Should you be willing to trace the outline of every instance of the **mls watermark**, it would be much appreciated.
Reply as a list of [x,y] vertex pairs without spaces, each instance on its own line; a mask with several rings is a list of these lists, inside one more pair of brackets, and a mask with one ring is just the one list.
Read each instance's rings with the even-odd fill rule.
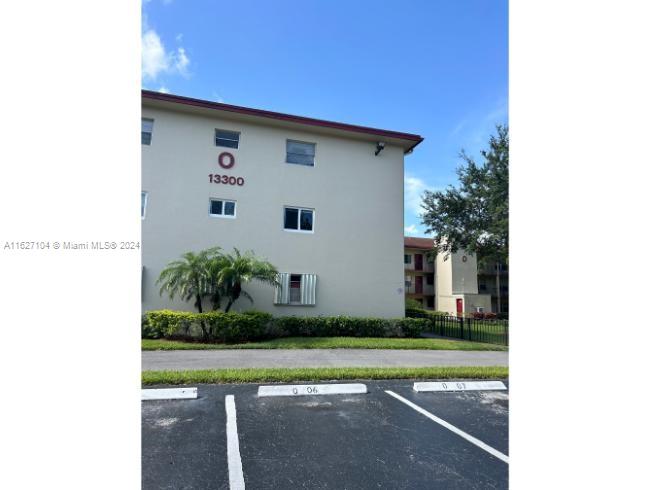
[[75,241],[63,240],[59,241],[39,240],[34,241],[8,241],[0,242],[2,251],[99,251],[126,250],[140,250],[140,241]]

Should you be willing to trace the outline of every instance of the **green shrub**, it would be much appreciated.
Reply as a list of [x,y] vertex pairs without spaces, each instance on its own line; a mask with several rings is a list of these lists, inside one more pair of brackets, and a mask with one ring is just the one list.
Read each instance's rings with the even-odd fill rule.
[[212,312],[199,314],[197,316],[204,319],[208,325],[210,340],[214,340],[226,343],[230,343],[251,340],[258,340],[264,338],[265,331],[265,327],[269,320],[270,315],[257,314],[227,313],[216,311]]
[[406,318],[399,320],[402,332],[405,337],[420,337],[430,322],[426,319],[420,318]]
[[169,337],[179,333],[181,330],[187,332],[193,320],[195,313],[185,312],[181,312],[169,310],[159,310],[155,311],[149,311],[144,314],[143,327],[143,336],[145,332],[145,323],[146,329],[148,335],[154,335],[146,338],[152,338]]
[[362,337],[419,337],[429,321],[422,318],[389,319],[341,316],[331,317],[297,317],[293,316],[273,318],[271,314],[255,311],[250,311],[241,313],[214,311],[203,313],[180,312],[169,310],[148,311],[143,315],[142,328],[143,338],[193,338],[202,337],[204,341],[230,343],[290,336],[303,337],[331,337],[335,336]]
[[424,305],[420,302],[412,298],[405,298],[405,307],[408,309],[422,309]]
[[431,318],[435,316],[449,316],[449,313],[445,312],[429,310],[426,310],[422,308],[406,308],[405,312],[405,316],[409,318]]

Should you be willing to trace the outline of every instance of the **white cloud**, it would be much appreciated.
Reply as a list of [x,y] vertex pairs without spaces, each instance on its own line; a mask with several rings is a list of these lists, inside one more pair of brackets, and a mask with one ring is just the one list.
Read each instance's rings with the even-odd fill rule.
[[184,76],[188,75],[187,71],[187,67],[189,66],[190,61],[185,52],[185,49],[181,46],[176,52],[171,54],[171,58],[173,59],[173,63],[174,69]]
[[406,210],[411,212],[418,216],[422,213],[423,209],[421,207],[423,193],[428,187],[425,182],[421,179],[412,175],[406,174],[404,183],[405,187],[404,196],[405,206]]
[[166,86],[162,85],[158,90],[158,92],[168,94],[166,93],[170,93],[170,91]]
[[419,233],[419,231],[416,226],[417,225],[409,225],[411,226],[406,226],[404,229],[405,234],[414,234]]
[[142,79],[155,81],[160,74],[179,74],[185,77],[188,77],[188,67],[191,62],[182,46],[173,51],[167,52],[163,43],[158,34],[152,29],[147,29],[142,36]]

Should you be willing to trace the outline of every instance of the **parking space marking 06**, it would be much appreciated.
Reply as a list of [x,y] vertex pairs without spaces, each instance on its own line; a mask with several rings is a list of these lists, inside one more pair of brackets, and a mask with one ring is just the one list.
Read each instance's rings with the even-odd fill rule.
[[365,384],[355,383],[347,384],[330,384],[308,385],[289,385],[267,386],[260,386],[258,389],[258,397],[281,396],[294,396],[317,395],[352,394],[363,394],[367,393],[367,388]]
[[509,464],[509,457],[458,428],[439,418],[405,398],[389,390],[385,390],[386,393],[412,408],[426,417],[451,431],[504,462]]
[[229,476],[229,486],[230,490],[245,490],[242,464],[239,446],[239,442],[237,429],[236,410],[234,395],[226,395],[225,400],[226,417],[227,447],[228,468]]
[[507,388],[503,382],[499,381],[448,381],[446,382],[417,382],[413,384],[413,389],[418,392],[459,391],[492,390],[507,390]]

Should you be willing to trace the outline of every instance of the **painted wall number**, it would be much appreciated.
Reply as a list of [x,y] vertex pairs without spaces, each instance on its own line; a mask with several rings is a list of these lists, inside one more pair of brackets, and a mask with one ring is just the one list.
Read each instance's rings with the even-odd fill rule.
[[223,174],[224,175],[214,174],[209,174],[209,182],[212,183],[217,184],[234,185],[243,186],[245,182],[243,177],[238,177],[230,176]]

